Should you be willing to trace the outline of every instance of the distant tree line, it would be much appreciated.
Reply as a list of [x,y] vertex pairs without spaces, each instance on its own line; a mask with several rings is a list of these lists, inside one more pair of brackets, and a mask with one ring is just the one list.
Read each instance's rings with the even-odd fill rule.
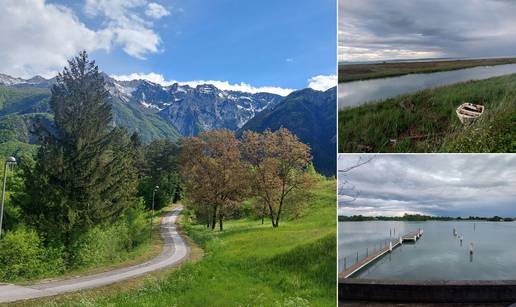
[[480,217],[476,216],[462,217],[433,216],[415,214],[405,214],[402,216],[367,216],[359,215],[347,216],[339,215],[338,218],[339,221],[455,221],[453,220],[462,221],[495,221],[497,222],[502,221],[511,222],[515,220],[514,218],[506,217],[505,218],[497,216],[489,217]]

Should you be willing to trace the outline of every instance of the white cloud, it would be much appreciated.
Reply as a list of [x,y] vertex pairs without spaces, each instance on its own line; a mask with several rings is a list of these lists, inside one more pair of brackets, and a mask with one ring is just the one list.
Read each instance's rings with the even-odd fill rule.
[[147,80],[164,86],[168,86],[175,83],[178,83],[182,85],[187,85],[194,87],[204,84],[211,84],[222,90],[239,91],[251,93],[267,92],[283,96],[290,94],[294,89],[269,86],[261,87],[256,87],[243,82],[235,84],[233,84],[227,81],[207,80],[180,81],[170,80],[166,80],[162,74],[152,72],[150,73],[134,73],[126,75],[111,75],[115,80],[126,81],[138,79]]
[[378,61],[382,61],[387,59],[391,60],[433,58],[437,58],[445,55],[439,51],[429,51],[405,49],[380,49],[359,47],[338,46],[339,53],[338,58],[339,62],[355,62]]
[[293,58],[292,58],[286,58],[286,62],[290,63],[295,61],[294,60]]
[[379,0],[348,0],[339,2],[338,40],[339,44],[339,61],[379,61],[395,59],[408,59],[434,57],[485,57],[513,55],[516,47],[515,37],[516,33],[516,1],[508,0],[483,0],[479,1],[463,0],[420,0],[416,1],[396,0],[387,1]]
[[89,28],[82,22],[72,10],[61,5],[48,3],[44,0],[0,0],[2,15],[0,19],[0,72],[20,77],[31,77],[37,74],[47,77],[52,77],[66,65],[68,59],[84,49],[90,52],[101,50],[108,51],[116,46],[120,46],[128,55],[142,59],[148,54],[160,52],[161,38],[152,28],[153,24],[149,18],[145,19],[141,15],[141,9],[152,7],[156,10],[156,6],[146,0],[86,0],[84,9],[87,16],[94,17],[100,17],[102,23],[97,29]]
[[[261,87],[256,87],[243,82],[233,84],[227,81],[209,80],[175,81],[177,80],[166,80],[162,74],[152,72],[150,73],[134,73],[123,75],[111,75],[114,79],[122,81],[127,81],[140,79],[145,80],[165,86],[168,86],[177,83],[194,87],[204,84],[211,84],[222,90],[240,91],[244,92],[253,93],[265,92],[277,94],[285,97],[296,89],[269,86]],[[309,87],[315,90],[324,91],[337,85],[337,79],[336,75],[319,75],[308,79],[308,87]]]
[[111,77],[117,80],[122,81],[141,80],[145,80],[165,86],[168,86],[176,82],[174,81],[166,81],[163,75],[152,72],[147,74],[143,73],[133,73],[125,75],[111,75]]
[[[356,214],[371,215],[396,215],[412,212],[434,215],[463,216],[475,215],[488,216],[498,215],[515,216],[514,198],[516,200],[516,158],[509,155],[457,155],[449,154],[447,155],[377,155],[369,162],[349,171],[339,173],[339,205],[341,214],[350,215]],[[343,170],[357,164],[358,159],[366,156],[351,154],[340,154],[338,162],[338,169]]]
[[[149,8],[159,6],[168,13],[168,11],[156,3],[152,3],[148,5],[146,0],[86,0],[85,9],[86,14],[91,17],[101,16],[107,20],[105,28],[99,32],[104,38],[111,40],[112,44],[123,46],[122,47],[127,54],[140,59],[145,59],[146,54],[160,52],[161,38],[152,28],[152,22],[144,19],[136,13],[147,5],[146,16]],[[154,6],[149,5],[154,4]]]
[[331,88],[336,86],[337,84],[337,76],[335,75],[319,75],[311,78],[307,81],[309,82],[308,87],[309,87],[315,90],[324,91]]
[[155,19],[159,19],[165,16],[170,15],[170,11],[169,11],[164,7],[161,5],[157,3],[152,2],[147,5],[147,8],[145,12],[146,15]]
[[104,40],[78,20],[72,11],[64,7],[47,3],[43,0],[0,0],[0,5],[2,9],[2,16],[0,20],[0,71],[12,75],[22,77],[30,77],[36,74],[51,77],[65,65],[68,58],[83,49],[90,51],[109,47]]

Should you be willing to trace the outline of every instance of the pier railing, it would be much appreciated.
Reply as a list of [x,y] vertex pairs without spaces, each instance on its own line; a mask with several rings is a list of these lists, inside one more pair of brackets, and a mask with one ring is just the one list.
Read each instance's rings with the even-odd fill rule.
[[380,243],[377,250],[375,246],[371,251],[367,247],[365,251],[365,256],[361,258],[359,256],[359,252],[357,251],[355,260],[353,264],[348,266],[348,258],[344,256],[344,267],[343,271],[339,274],[339,278],[348,278],[355,274],[370,264],[388,253],[392,252],[393,249],[401,245],[407,241],[411,242],[415,242],[421,237],[423,233],[423,229],[418,229],[415,231],[410,232],[395,239],[384,240],[383,245]]

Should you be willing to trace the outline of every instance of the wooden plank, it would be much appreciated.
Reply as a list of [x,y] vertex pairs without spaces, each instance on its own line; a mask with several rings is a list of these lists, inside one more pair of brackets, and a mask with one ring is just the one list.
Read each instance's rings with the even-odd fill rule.
[[[371,255],[357,262],[353,265],[347,268],[343,271],[339,273],[339,278],[348,278],[354,274],[380,257],[384,255],[390,251],[388,243],[387,245]],[[402,241],[417,241],[420,237],[423,231],[417,230],[404,235],[401,237]],[[400,239],[390,241],[392,244],[392,249],[396,248],[400,243]]]

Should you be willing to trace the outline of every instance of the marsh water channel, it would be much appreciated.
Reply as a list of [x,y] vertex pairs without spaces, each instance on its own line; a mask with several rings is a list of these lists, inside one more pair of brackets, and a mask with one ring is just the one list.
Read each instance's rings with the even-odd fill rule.
[[485,66],[456,70],[432,73],[418,74],[412,74],[394,77],[383,78],[341,83],[338,86],[339,108],[355,107],[368,102],[379,101],[424,89],[442,86],[450,84],[472,80],[480,80],[492,77],[506,75],[516,73],[516,64],[504,64],[506,65]]
[[[404,222],[400,221],[370,221],[366,222],[339,222],[339,234],[338,259],[339,272],[343,270],[345,260],[348,267],[354,264],[358,253],[360,260],[380,247],[387,241],[420,228],[424,230],[423,236],[414,244],[405,243],[351,277],[356,278],[386,279],[395,280],[516,280],[516,244],[514,238],[516,234],[516,222],[448,221]],[[458,237],[453,234],[454,228],[463,238],[462,246]],[[474,254],[470,254],[470,243],[473,243]]]

